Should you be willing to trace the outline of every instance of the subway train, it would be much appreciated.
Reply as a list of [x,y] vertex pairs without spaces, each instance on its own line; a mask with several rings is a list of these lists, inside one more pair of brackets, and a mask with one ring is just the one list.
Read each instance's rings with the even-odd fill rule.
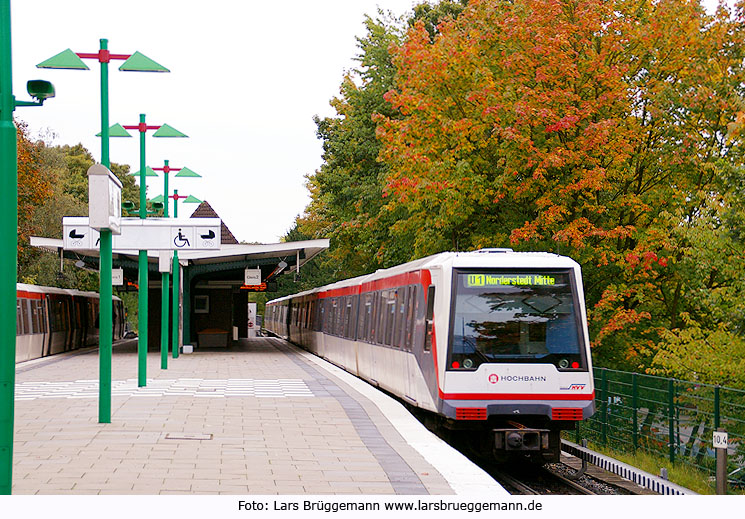
[[[98,345],[99,325],[99,293],[89,292],[17,283],[16,363],[86,347]],[[113,296],[113,339],[117,340],[123,338],[125,321],[123,302],[120,298]]]
[[580,266],[570,258],[548,253],[514,252],[510,249],[484,249],[472,252],[438,254],[395,267],[268,302],[265,311],[265,330],[284,338],[362,378],[399,398],[421,417],[450,434],[460,434],[480,454],[503,462],[518,457],[542,464],[560,460],[560,430],[573,429],[578,421],[590,417],[595,411],[590,347]]

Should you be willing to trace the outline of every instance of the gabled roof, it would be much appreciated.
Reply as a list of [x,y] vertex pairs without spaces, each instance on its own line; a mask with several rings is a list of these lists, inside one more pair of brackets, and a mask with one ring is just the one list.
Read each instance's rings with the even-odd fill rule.
[[[219,216],[207,201],[203,201],[196,209],[191,216],[191,218],[220,218]],[[221,219],[221,244],[238,244],[239,242]]]

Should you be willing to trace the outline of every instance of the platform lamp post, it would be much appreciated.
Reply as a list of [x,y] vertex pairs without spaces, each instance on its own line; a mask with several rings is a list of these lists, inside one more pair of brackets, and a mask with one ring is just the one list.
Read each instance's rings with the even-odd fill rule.
[[[138,339],[138,387],[145,387],[147,379],[148,323],[148,259],[146,250],[140,250],[138,260],[139,277],[138,298],[138,312],[140,323],[145,322],[144,334],[141,323]],[[125,130],[137,130],[140,134],[140,168],[139,172],[140,182],[140,203],[138,211],[130,211],[130,213],[139,215],[140,219],[146,219],[147,215],[146,180],[148,169],[153,169],[146,166],[146,131],[155,130],[152,137],[175,138],[184,138],[189,137],[168,124],[156,125],[146,125],[146,114],[140,114],[138,125],[122,125]]]
[[[161,310],[161,342],[160,346],[161,354],[161,369],[167,369],[168,358],[169,318],[170,297],[169,296],[170,272],[161,272],[162,287]],[[151,169],[163,172],[164,180],[164,189],[162,199],[164,206],[163,217],[169,218],[169,173],[173,171],[177,172],[175,177],[200,177],[202,176],[185,167],[179,168],[174,168],[169,165],[169,160],[164,160],[164,167]]]
[[[100,64],[101,126],[101,164],[110,169],[109,142],[109,92],[108,65],[111,60],[125,60],[119,68],[120,71],[158,72],[170,72],[169,70],[137,51],[133,54],[112,54],[108,49],[108,39],[100,39],[100,47],[98,53],[75,53],[69,48],[37,65],[38,68],[90,70],[81,59],[97,59]],[[102,229],[100,233],[100,269],[99,344],[99,423],[111,423],[111,363],[112,357],[113,325],[112,282],[111,278],[112,264],[112,235],[110,230]]]
[[[173,263],[173,294],[172,333],[172,355],[175,360],[179,355],[178,333],[179,317],[180,271],[180,267],[178,257],[178,251],[174,250]],[[174,218],[178,218],[178,200],[184,200],[184,203],[201,203],[201,201],[190,195],[179,195],[178,190],[174,190],[174,194],[168,197],[174,199]],[[184,314],[188,310],[188,306],[185,301],[184,308]]]
[[32,80],[27,83],[28,93],[38,101],[16,101],[12,89],[12,54],[11,50],[10,0],[0,0],[0,495],[10,495],[12,488],[15,366],[16,346],[16,324],[17,286],[17,227],[18,223],[17,204],[18,189],[17,180],[17,132],[13,118],[15,108],[21,106],[41,106],[46,98],[54,97],[54,87],[48,81]]

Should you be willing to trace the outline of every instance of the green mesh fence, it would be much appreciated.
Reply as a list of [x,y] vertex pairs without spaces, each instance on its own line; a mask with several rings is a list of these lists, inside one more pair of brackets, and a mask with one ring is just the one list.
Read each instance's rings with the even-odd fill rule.
[[745,487],[745,391],[731,388],[595,367],[596,411],[594,416],[578,425],[577,438],[585,438],[616,450],[631,451],[641,450],[667,457],[674,463],[687,464],[715,476],[715,454],[712,444],[713,431],[720,427],[726,430],[729,436],[728,471],[730,484],[737,487]]

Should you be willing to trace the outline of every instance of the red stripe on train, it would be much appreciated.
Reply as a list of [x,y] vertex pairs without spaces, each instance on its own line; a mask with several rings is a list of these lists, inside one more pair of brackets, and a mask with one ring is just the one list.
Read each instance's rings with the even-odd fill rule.
[[593,400],[595,397],[595,393],[589,394],[540,394],[484,393],[445,393],[439,391],[440,398],[444,400]]
[[41,300],[45,298],[45,295],[41,293],[32,292],[17,290],[17,297],[19,298],[30,299],[36,299]]

